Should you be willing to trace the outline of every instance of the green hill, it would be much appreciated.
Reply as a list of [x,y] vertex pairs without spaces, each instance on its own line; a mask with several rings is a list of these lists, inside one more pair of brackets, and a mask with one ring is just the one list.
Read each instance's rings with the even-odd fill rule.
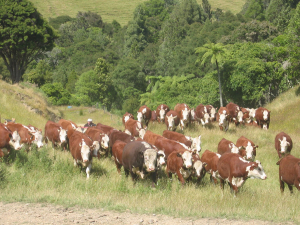
[[[87,0],[88,1],[68,0],[63,1],[55,0],[50,0],[46,1],[40,0],[31,0],[37,8],[40,13],[47,19],[50,17],[52,18],[63,15],[68,15],[72,17],[75,17],[78,11],[91,11],[100,14],[104,22],[111,22],[116,19],[122,26],[127,24],[128,21],[132,19],[133,12],[136,6],[146,0]],[[212,5],[212,10],[219,8],[225,11],[229,10],[234,13],[240,12],[246,0],[214,0],[208,2]],[[198,4],[202,4],[202,0],[197,0]]]

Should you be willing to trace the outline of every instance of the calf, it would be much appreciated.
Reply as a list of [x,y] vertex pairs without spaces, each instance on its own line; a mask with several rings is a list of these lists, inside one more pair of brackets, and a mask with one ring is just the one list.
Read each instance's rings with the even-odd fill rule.
[[206,163],[205,169],[208,174],[210,174],[210,179],[212,183],[213,180],[216,185],[217,183],[217,175],[218,173],[217,166],[219,159],[222,156],[219,154],[214,152],[208,151],[210,150],[205,150],[201,157],[201,161],[204,163]]
[[225,131],[225,133],[228,129],[229,127],[229,117],[230,117],[228,109],[225,107],[220,107],[218,111],[218,116],[217,114],[219,125],[219,127],[221,131]]
[[123,150],[122,158],[122,162],[126,177],[130,173],[133,181],[136,181],[139,175],[143,180],[145,174],[150,173],[152,180],[152,186],[155,186],[157,178],[157,152],[156,150],[152,148],[152,146],[145,142],[138,141],[134,141],[126,144]]
[[216,118],[217,108],[215,108],[211,105],[206,105],[207,112],[210,116],[210,120],[211,122],[216,121]]
[[236,126],[243,122],[243,112],[241,111],[241,107],[240,107],[236,104],[231,102],[227,104],[226,107],[228,110],[230,116],[229,120],[231,121],[229,122],[234,122]]
[[206,162],[202,162],[198,154],[192,153],[192,158],[193,156],[192,163],[193,161],[192,172],[192,176],[190,176],[190,178],[195,177],[197,178],[197,183],[199,184],[204,176],[205,176],[206,171],[205,167],[207,164]]
[[122,161],[122,157],[123,151],[124,148],[127,143],[119,140],[117,140],[112,147],[112,155],[114,156],[114,160],[117,168],[118,173],[121,174]]
[[206,106],[202,105],[204,104],[200,104],[196,107],[195,114],[195,118],[198,122],[199,124],[201,121],[202,126],[204,126],[208,124],[209,124],[210,120],[210,117],[208,112]]
[[283,157],[281,155],[290,154],[291,150],[292,150],[293,144],[291,137],[287,134],[283,132],[281,132],[277,134],[275,138],[275,148],[277,151],[279,158]]
[[257,123],[262,129],[267,130],[269,129],[270,119],[270,115],[271,111],[267,110],[266,108],[260,107],[256,110],[255,114],[255,118],[257,122]]
[[146,126],[147,127],[152,115],[151,111],[150,107],[149,109],[146,105],[142,105],[144,106],[141,106],[137,112],[137,119],[141,124]]
[[28,127],[30,133],[34,136],[33,141],[33,143],[37,145],[38,149],[39,148],[43,147],[43,139],[42,130],[35,127],[31,125],[26,126]]
[[156,115],[159,117],[157,119],[159,123],[163,123],[165,122],[165,118],[166,114],[170,111],[169,105],[168,107],[166,104],[161,104],[157,107],[156,111]]
[[45,133],[44,135],[45,143],[48,143],[48,141],[52,142],[52,147],[54,148],[58,143],[61,147],[65,142],[66,144],[67,131],[63,129],[60,125],[51,121],[47,121],[46,125],[45,126]]
[[190,123],[191,117],[191,111],[188,105],[184,103],[179,104],[179,103],[174,107],[174,111],[176,111],[179,117],[180,121],[179,125],[180,125],[181,130],[184,130],[184,128],[188,127]]
[[[85,133],[87,136],[91,138],[94,143],[95,147],[95,151],[97,152],[97,156],[99,159],[101,155],[107,155],[109,146],[109,139],[108,135],[104,133],[100,130],[96,128],[92,127],[88,127]],[[100,143],[98,147],[96,142]]]
[[142,129],[142,125],[139,121],[129,118],[125,123],[125,127],[126,133],[130,134],[131,136],[143,138],[145,134],[147,127],[143,128]]
[[300,159],[295,157],[291,155],[287,155],[279,160],[276,164],[279,165],[279,175],[280,189],[282,194],[284,191],[285,183],[287,184],[289,189],[291,193],[293,193],[293,189],[292,185],[294,185],[300,192]]
[[193,163],[192,162],[193,156],[192,158],[192,153],[193,152],[181,150],[183,151],[175,151],[171,153],[168,157],[167,162],[166,172],[169,178],[172,178],[172,173],[176,173],[180,182],[181,182],[183,186],[185,183],[185,179],[187,179],[191,176]]
[[22,146],[21,144],[20,146],[20,139],[21,139],[17,131],[12,132],[12,131],[7,128],[7,126],[1,123],[0,124],[0,157],[3,157],[9,154],[10,152],[11,147],[12,147],[16,150],[20,150]]
[[222,155],[225,153],[230,153],[228,152],[240,154],[243,158],[244,157],[243,153],[245,152],[241,151],[242,150],[245,148],[243,146],[237,147],[233,142],[228,140],[224,138],[219,142],[218,147],[218,152],[221,156]]
[[242,146],[245,149],[240,149],[240,155],[242,155],[242,157],[249,161],[254,161],[256,154],[256,150],[258,147],[258,145],[255,145],[252,141],[247,138],[243,136],[241,136],[237,141],[236,145],[238,148]]
[[18,123],[9,122],[7,123],[6,124],[7,128],[11,130],[12,132],[17,131],[20,137],[20,144],[25,144],[27,152],[30,149],[35,137],[34,136],[30,131],[31,130],[27,127],[23,125]]
[[175,131],[180,122],[180,119],[178,113],[172,110],[170,110],[166,115],[165,119],[165,123],[167,127],[167,130],[174,131]]
[[217,165],[218,175],[220,179],[221,188],[224,189],[224,182],[227,181],[234,192],[235,197],[239,189],[245,182],[249,178],[256,178],[265,180],[267,177],[261,164],[258,160],[255,162],[250,162],[245,160],[239,155],[235,153],[227,153],[222,155],[219,160]]

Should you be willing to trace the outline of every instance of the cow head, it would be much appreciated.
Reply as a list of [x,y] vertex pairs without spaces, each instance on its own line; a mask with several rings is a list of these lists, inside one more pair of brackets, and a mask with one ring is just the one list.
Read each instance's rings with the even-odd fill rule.
[[191,119],[194,120],[195,120],[195,112],[194,108],[192,109],[191,110]]
[[188,121],[189,120],[190,110],[189,111],[187,107],[185,107],[182,111],[182,120],[184,121]]
[[68,131],[60,127],[60,129],[58,129],[59,137],[61,144],[66,142],[67,132]]
[[257,161],[250,164],[252,165],[248,166],[247,165],[246,171],[248,171],[248,176],[246,176],[253,179],[256,178],[265,180],[267,177],[261,164],[260,161],[256,160]]
[[98,156],[98,152],[100,148],[100,145],[98,141],[93,141],[93,146],[92,144],[91,148],[93,151],[93,156],[96,157]]
[[144,128],[146,129],[140,128],[142,129],[138,129],[139,135],[140,138],[143,139],[147,129],[147,127]]
[[177,117],[178,116],[173,116],[172,114],[169,116],[165,116],[167,117],[168,125],[168,130],[173,130],[175,127],[175,120]]
[[270,111],[266,110],[264,110],[263,113],[263,117],[264,121],[267,121],[268,120],[270,115]]
[[233,143],[230,143],[229,146],[230,150],[231,148],[231,153],[234,153],[239,154],[241,150],[245,150],[246,149],[242,146],[238,147]]
[[161,121],[163,121],[165,117],[166,111],[163,107],[163,105],[161,105],[161,108],[159,112],[159,116]]
[[244,113],[242,111],[238,111],[237,116],[237,122],[242,123],[243,121]]
[[82,141],[79,143],[81,155],[83,163],[82,162],[83,166],[87,166],[87,165],[89,161],[90,153],[91,153],[90,148],[85,142],[83,138]]
[[166,164],[165,159],[165,154],[163,150],[159,150],[157,153],[157,167],[160,167],[165,165]]
[[147,149],[144,153],[144,166],[147,172],[154,172],[156,170],[157,160],[157,151],[154,149]]
[[137,112],[137,120],[141,123],[142,123],[143,117],[143,116],[142,112]]
[[195,162],[194,160],[193,167],[193,168],[195,172],[196,177],[200,178],[204,177],[206,171],[205,170],[205,165],[207,165],[207,163],[205,162],[200,161],[202,160],[196,160]]
[[217,108],[212,107],[210,111],[210,115],[212,121],[213,120],[215,119],[216,109]]
[[249,140],[245,149],[246,153],[246,157],[245,155],[246,160],[251,161],[253,161],[255,159],[256,153],[256,148],[258,148],[258,146],[252,146],[250,141]]
[[204,124],[208,124],[210,121],[210,117],[208,113],[206,112],[205,112],[203,117],[204,119]]
[[21,145],[20,146],[20,141],[21,139],[17,131],[13,131],[15,132],[12,132],[12,134],[10,138],[9,145],[13,147],[16,150],[20,150],[22,148],[23,144]]
[[287,150],[290,145],[290,144],[286,139],[286,137],[283,137],[282,141],[281,139],[278,139],[280,143],[280,153],[284,154],[284,152],[285,154]]
[[196,149],[197,153],[199,154],[201,150],[201,135],[197,136],[199,137],[192,138],[192,142],[191,149]]
[[[223,128],[224,131],[225,129],[225,132],[228,128],[228,115],[224,113],[219,113],[219,126]],[[225,109],[224,111],[226,112]]]
[[192,167],[192,161],[193,157],[192,156],[192,152],[188,151],[184,151],[182,154],[182,152],[178,152],[177,155],[177,156],[182,158],[183,162],[183,167],[187,168],[187,169]]
[[42,132],[43,131],[39,130],[35,132],[32,132],[32,133],[34,136],[34,142],[37,146],[39,148],[43,147],[43,139]]
[[103,134],[99,136],[101,136],[101,148],[106,149],[108,149],[109,145],[109,138],[107,134]]

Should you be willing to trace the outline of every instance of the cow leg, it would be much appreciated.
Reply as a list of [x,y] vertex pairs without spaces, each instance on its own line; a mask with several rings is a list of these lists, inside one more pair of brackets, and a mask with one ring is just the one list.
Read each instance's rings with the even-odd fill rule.
[[292,185],[289,185],[288,183],[288,187],[289,189],[291,194],[293,194],[293,189]]
[[116,168],[117,166],[117,171],[119,174],[120,176],[121,174],[121,169],[122,165],[120,164],[115,160]]
[[279,176],[280,185],[280,189],[282,194],[283,194],[285,186],[284,187],[284,182],[282,181],[280,177]]
[[157,171],[152,173],[151,172],[152,183],[152,187],[155,188],[155,186],[157,183]]
[[176,172],[178,177],[178,179],[182,184],[183,187],[185,183],[185,181],[181,173],[180,172],[179,168]]
[[77,164],[77,163],[75,159],[74,160],[74,165],[76,168]]
[[127,178],[129,174],[129,170],[128,170],[124,168],[125,175]]
[[222,179],[218,179],[220,180],[220,186],[223,191],[224,189],[224,182],[226,182]]
[[86,169],[87,179],[89,179],[90,174],[92,166],[92,162],[90,162]]

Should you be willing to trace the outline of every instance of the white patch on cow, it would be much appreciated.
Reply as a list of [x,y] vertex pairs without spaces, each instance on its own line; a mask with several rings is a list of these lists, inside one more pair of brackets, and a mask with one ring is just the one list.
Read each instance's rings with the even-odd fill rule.
[[201,149],[201,135],[197,136],[199,137],[192,138],[192,142],[191,149],[196,149],[198,154],[200,153]]
[[268,127],[266,123],[263,124],[263,129],[266,130],[268,130]]
[[90,173],[92,166],[92,162],[90,162],[86,169],[87,179],[89,179]]
[[142,123],[143,117],[142,112],[137,112],[137,120],[141,123]]
[[43,140],[42,142],[43,138],[42,133],[41,131],[36,131],[38,132],[33,133],[34,137],[35,137],[34,142],[37,146],[39,148],[43,146]]
[[146,108],[143,108],[142,113],[145,114],[147,110]]
[[75,131],[77,129],[76,125],[72,123],[71,124],[72,127]]
[[[155,171],[157,162],[157,151],[154,149],[147,149],[144,153],[144,166],[147,171],[147,172],[151,172]],[[145,142],[143,142],[146,144],[149,144]]]
[[189,151],[185,151],[182,155],[183,162],[183,166],[186,168],[188,168],[192,167],[192,153]]
[[166,164],[165,159],[165,155],[164,151],[160,150],[158,151],[158,155],[160,155],[157,160],[157,166],[160,167],[161,167],[161,166]]
[[146,129],[140,129],[139,132],[139,136],[142,140],[143,139],[146,132]]
[[186,139],[190,141],[192,141],[192,138],[189,136],[185,136]]
[[[252,108],[250,109],[249,110],[249,116],[251,120],[253,120],[255,116],[256,112],[256,109]],[[248,110],[248,109],[247,108],[247,110]]]
[[195,161],[193,166],[195,170],[197,178],[198,177],[200,177],[201,173],[201,172],[203,169],[203,163],[199,160],[196,161],[196,163]]
[[193,108],[191,111],[191,119],[195,120],[195,110]]
[[280,143],[280,152],[282,153],[286,153],[288,146],[290,146],[290,144],[291,143],[287,142],[285,135],[282,140],[280,139],[278,139]]
[[226,110],[223,110],[223,114],[226,115]]
[[132,135],[130,131],[127,129],[125,129],[124,133],[131,135]]
[[182,175],[184,179],[185,177],[185,179],[189,177],[190,177],[191,173],[192,172],[188,169],[180,168],[180,172]]
[[263,118],[266,122],[268,119],[268,112],[269,111],[265,110],[263,112]]
[[9,154],[8,149],[4,148],[1,148],[0,150],[2,151],[5,156]]
[[250,167],[249,165],[246,169],[247,172],[248,170],[248,177],[254,179],[254,178],[263,179],[263,180],[267,178],[267,177],[261,164],[257,159],[256,162],[258,165],[258,167],[257,167],[252,170],[250,170],[251,165]]
[[188,108],[186,106],[185,109],[182,110],[182,118],[183,116],[182,120],[187,122],[189,118],[189,114],[190,110],[186,109]]
[[232,177],[232,183],[231,181],[232,185],[239,187],[238,188],[242,186],[243,185],[245,180],[244,179],[243,177]]
[[161,106],[161,109],[159,113],[160,115],[160,120],[162,120],[163,122],[165,115],[165,109],[164,111],[163,106]]
[[230,148],[232,153],[234,153],[238,154],[239,153],[239,149],[235,144],[231,143],[229,144],[229,148]]
[[142,128],[142,126],[140,122],[137,122],[137,128],[140,129]]
[[67,133],[65,129],[60,128],[59,133],[60,142],[62,143],[66,142]]
[[221,156],[221,155],[217,153],[216,154],[218,157],[219,159]]
[[246,153],[246,159],[249,160],[253,161],[254,159],[253,151],[254,151],[253,147],[249,141],[248,142],[246,148],[245,147]]
[[191,150],[191,148],[190,148],[184,144],[180,142],[177,141],[175,141],[187,150]]
[[83,163],[83,166],[87,166],[87,162],[89,161],[90,151],[90,147],[85,143],[84,139],[82,139],[81,150],[81,156],[83,161],[82,165]]
[[[227,115],[223,114],[219,114],[219,126],[223,127],[223,130],[227,131],[229,127],[229,123],[227,119]],[[224,109],[225,113],[226,113],[226,112]]]
[[175,127],[175,118],[177,118],[177,116],[173,116],[172,113],[170,116],[166,116],[168,121],[168,130],[173,130]]
[[130,116],[128,116],[128,115],[124,117],[124,121],[125,123],[129,120]]
[[21,145],[20,146],[20,141],[21,139],[17,131],[14,131],[12,134],[12,136],[9,142],[9,146],[10,145],[16,150],[20,150],[22,148],[23,144]]
[[99,149],[100,149],[100,145],[98,141],[93,141],[93,156],[96,157],[97,157]]
[[101,148],[106,149],[108,148],[109,144],[109,136],[106,134],[105,133],[101,140]]
[[152,146],[148,143],[143,141],[144,142],[140,142],[145,146],[143,147],[150,149],[151,147]]
[[243,115],[244,115],[242,111],[239,111],[237,115],[237,118],[238,122],[242,123],[243,121]]
[[210,115],[212,119],[215,118],[216,110],[214,107],[212,107],[210,113]]
[[249,163],[250,162],[241,157],[239,157],[240,160],[245,163]]

